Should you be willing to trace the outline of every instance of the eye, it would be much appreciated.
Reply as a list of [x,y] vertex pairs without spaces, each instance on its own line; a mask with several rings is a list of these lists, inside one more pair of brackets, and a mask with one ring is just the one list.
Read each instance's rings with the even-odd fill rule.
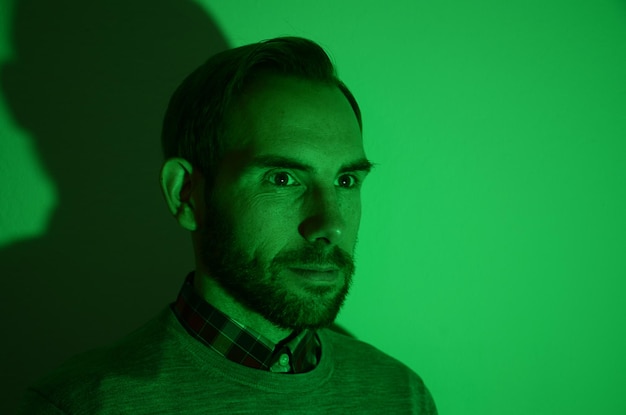
[[299,184],[293,177],[290,173],[282,171],[278,172],[274,172],[270,173],[266,176],[266,180],[271,184],[278,187],[283,187],[298,186]]
[[360,183],[360,181],[358,177],[353,175],[342,175],[338,180],[339,186],[345,188],[349,189],[358,187]]

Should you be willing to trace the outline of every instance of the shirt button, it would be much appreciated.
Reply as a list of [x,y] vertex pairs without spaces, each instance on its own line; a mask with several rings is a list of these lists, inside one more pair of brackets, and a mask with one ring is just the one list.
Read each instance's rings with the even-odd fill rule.
[[288,366],[289,364],[289,356],[286,354],[282,354],[279,359],[279,364],[282,366]]

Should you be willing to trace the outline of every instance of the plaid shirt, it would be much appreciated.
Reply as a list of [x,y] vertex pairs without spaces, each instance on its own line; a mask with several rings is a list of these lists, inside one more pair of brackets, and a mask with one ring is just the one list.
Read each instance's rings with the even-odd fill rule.
[[277,344],[275,344],[257,332],[224,314],[208,303],[196,293],[193,285],[194,271],[188,274],[175,303],[170,306],[180,322],[191,335],[226,358],[237,363],[253,368],[281,373],[303,373],[311,370],[318,364],[321,346],[315,331],[305,330],[299,333],[294,333]]

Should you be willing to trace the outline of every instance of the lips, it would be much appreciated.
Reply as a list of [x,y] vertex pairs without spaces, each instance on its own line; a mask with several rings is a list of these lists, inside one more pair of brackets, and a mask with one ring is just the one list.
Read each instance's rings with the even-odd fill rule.
[[300,277],[301,277],[310,282],[323,283],[333,283],[337,281],[339,277],[340,273],[338,268],[316,267],[312,268],[290,268],[291,272]]
[[294,267],[291,269],[297,270],[301,270],[311,272],[334,272],[339,270],[338,268],[332,267]]

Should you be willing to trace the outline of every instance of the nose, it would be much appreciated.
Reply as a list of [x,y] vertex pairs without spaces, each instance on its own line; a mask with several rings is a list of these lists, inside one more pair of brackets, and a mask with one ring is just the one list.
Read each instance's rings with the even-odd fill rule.
[[337,245],[341,240],[344,234],[345,222],[341,211],[341,207],[335,189],[323,190],[319,189],[312,192],[307,199],[305,210],[308,213],[305,220],[300,224],[299,231],[306,240],[312,243],[323,243],[329,245]]

